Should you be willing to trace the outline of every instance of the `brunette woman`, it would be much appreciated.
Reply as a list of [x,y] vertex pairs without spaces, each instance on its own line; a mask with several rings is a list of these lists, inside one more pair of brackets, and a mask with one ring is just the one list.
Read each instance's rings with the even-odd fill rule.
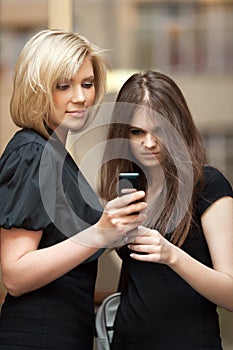
[[118,177],[119,172],[140,172],[146,191],[146,198],[148,205],[146,222],[141,228],[142,236],[119,250],[119,254],[128,270],[128,285],[122,296],[115,322],[112,350],[169,350],[173,349],[186,350],[222,349],[217,310],[217,305],[233,312],[233,211],[232,188],[229,182],[219,170],[207,164],[205,152],[201,139],[181,90],[171,78],[164,74],[155,71],[133,74],[123,85],[117,97],[108,134],[101,175],[101,195],[106,201],[116,197]]

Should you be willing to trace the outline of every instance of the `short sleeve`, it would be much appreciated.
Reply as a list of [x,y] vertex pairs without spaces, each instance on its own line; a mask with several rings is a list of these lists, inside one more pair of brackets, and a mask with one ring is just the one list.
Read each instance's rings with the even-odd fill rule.
[[209,166],[205,168],[205,182],[203,190],[198,199],[197,212],[200,217],[208,207],[213,203],[219,199],[223,197],[228,196],[233,197],[233,193],[231,184],[230,183],[222,173],[217,169]]
[[[46,176],[43,177],[43,181],[41,184],[39,175],[40,171],[40,162],[44,149],[42,145],[38,143],[29,143],[4,153],[0,161],[0,226],[9,229],[13,227],[23,228],[31,230],[38,230],[46,228],[51,222],[51,218],[52,214],[48,215],[44,208],[42,199],[41,198],[41,190],[45,191],[51,186],[55,186],[55,180],[56,172],[53,165],[51,165],[52,158],[47,160],[50,166]],[[51,198],[51,208],[55,208],[56,198]]]

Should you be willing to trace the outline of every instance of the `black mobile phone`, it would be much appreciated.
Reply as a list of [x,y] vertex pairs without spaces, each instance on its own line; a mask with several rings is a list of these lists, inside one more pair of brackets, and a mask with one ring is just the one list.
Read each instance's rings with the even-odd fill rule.
[[138,173],[120,173],[119,176],[119,196],[121,196],[125,194],[130,192],[131,188],[132,189],[140,190],[140,174]]
[[[119,176],[119,196],[125,195],[126,194],[131,192],[129,191],[133,189],[140,190],[144,190],[142,184],[143,183],[142,181],[139,173],[135,173],[131,172],[133,173],[120,173]],[[133,213],[130,215],[136,215],[139,213],[137,212]],[[140,201],[141,200],[138,200],[133,203],[136,203]]]
[[[120,173],[119,176],[119,196],[121,196],[130,192],[126,190],[136,189],[137,190],[146,190],[146,180],[142,178],[140,174],[138,173]],[[137,254],[142,255],[146,254],[148,253],[140,252],[136,252]],[[136,215],[139,213],[137,212],[133,213],[129,215]],[[140,200],[133,202],[136,203],[140,201]],[[146,199],[142,199],[142,201],[144,200]],[[124,191],[125,189],[125,193]]]

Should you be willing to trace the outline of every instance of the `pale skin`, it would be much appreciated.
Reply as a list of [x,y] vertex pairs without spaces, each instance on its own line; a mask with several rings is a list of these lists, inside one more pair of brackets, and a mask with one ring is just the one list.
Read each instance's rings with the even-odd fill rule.
[[[193,258],[178,247],[171,243],[161,235],[158,231],[141,227],[143,234],[137,237],[133,243],[129,244],[129,248],[136,252],[130,254],[133,259],[142,261],[166,264],[188,283],[193,288],[207,299],[233,313],[233,198],[225,196],[221,198],[212,204],[202,215],[201,220],[204,233],[209,249],[213,265],[213,269],[206,266]],[[152,178],[157,174],[159,163],[161,159],[162,147],[154,132],[156,125],[143,118],[139,118],[136,114],[132,119],[129,137],[132,151],[135,157],[140,161],[143,166],[148,168]],[[150,156],[143,157],[143,154],[150,154],[155,156]],[[137,254],[137,252],[146,252],[146,255]]]
[[[7,291],[12,295],[16,297],[44,286],[65,274],[91,256],[101,248],[107,246],[117,239],[125,236],[128,232],[137,228],[145,220],[145,215],[141,214],[137,215],[128,215],[134,212],[140,212],[146,208],[146,203],[142,202],[135,204],[129,204],[138,199],[142,199],[146,194],[142,191],[138,191],[119,198],[114,199],[107,204],[103,213],[99,221],[91,227],[80,233],[96,239],[96,244],[88,245],[81,244],[79,239],[73,237],[55,245],[47,248],[37,249],[43,233],[43,231],[32,231],[21,228],[13,228],[9,230],[1,228],[1,268],[3,281]],[[95,95],[94,76],[93,68],[90,60],[87,56],[77,73],[70,81],[60,82],[53,94],[53,99],[56,107],[55,114],[51,116],[51,123],[50,127],[54,130],[63,144],[65,144],[68,130],[73,129],[78,130],[83,126],[87,118],[86,109],[93,104]]]

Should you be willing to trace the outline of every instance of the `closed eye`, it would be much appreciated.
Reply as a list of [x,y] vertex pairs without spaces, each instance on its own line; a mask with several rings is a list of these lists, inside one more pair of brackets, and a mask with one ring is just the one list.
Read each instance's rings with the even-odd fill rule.
[[66,83],[58,83],[56,87],[57,90],[61,90],[62,91],[67,90],[70,86],[70,84]]
[[92,82],[86,82],[82,83],[82,87],[86,89],[90,89],[93,85],[94,87],[94,81],[90,81]]
[[146,132],[142,129],[134,128],[130,128],[129,131],[129,133],[135,136],[139,136],[144,134]]

